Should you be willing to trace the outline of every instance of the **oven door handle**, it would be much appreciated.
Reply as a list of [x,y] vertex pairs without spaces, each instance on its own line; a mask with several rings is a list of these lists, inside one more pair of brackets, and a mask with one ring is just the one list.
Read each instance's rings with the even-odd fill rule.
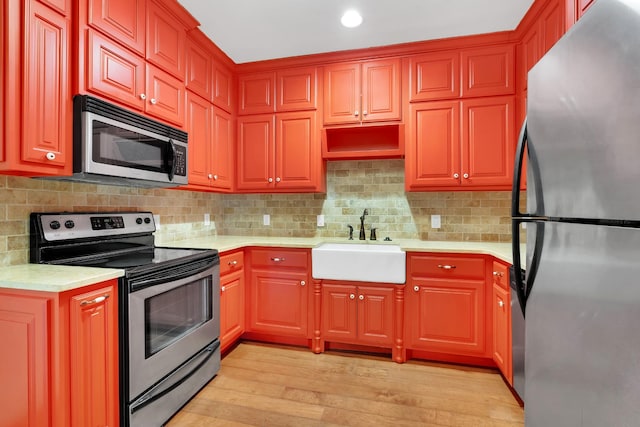
[[[216,352],[220,345],[220,341],[219,340],[211,344],[164,380],[151,390],[136,400],[130,407],[130,413],[132,414],[140,410],[169,393],[182,384],[202,368]],[[175,376],[180,374],[186,368],[201,360],[197,365],[186,374],[182,376],[175,382],[171,383]]]

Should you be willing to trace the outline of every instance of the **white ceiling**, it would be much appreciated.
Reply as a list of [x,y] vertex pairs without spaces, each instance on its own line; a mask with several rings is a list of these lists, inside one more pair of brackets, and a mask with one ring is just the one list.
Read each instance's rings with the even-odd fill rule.
[[[394,44],[508,30],[514,30],[534,0],[178,0],[201,24],[201,30],[236,63],[241,63],[278,58]],[[356,8],[363,15],[363,23],[359,28],[351,29],[341,27],[340,18],[345,10]]]

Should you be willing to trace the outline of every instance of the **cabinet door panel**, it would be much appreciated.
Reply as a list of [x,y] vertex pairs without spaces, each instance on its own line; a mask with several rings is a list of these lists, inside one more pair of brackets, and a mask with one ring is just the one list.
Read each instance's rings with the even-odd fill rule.
[[233,144],[234,140],[233,135],[234,131],[232,117],[229,113],[214,108],[213,125],[212,157],[211,159],[213,175],[213,187],[227,190],[231,190],[233,178]]
[[145,30],[146,0],[89,0],[88,5],[88,24],[93,27],[101,30],[112,38],[120,42],[132,50],[144,56],[145,51]]
[[178,125],[182,126],[184,122],[186,95],[184,84],[182,81],[163,71],[151,65],[147,65],[147,88],[148,90],[145,110],[150,114]]
[[434,102],[415,104],[410,105],[410,139],[407,145],[407,151],[405,165],[407,172],[406,184],[409,189],[433,186],[447,186],[458,185],[460,181],[460,113],[459,102],[455,101],[448,102]]
[[315,112],[300,112],[296,113],[284,113],[276,115],[276,188],[315,188],[317,172],[320,157],[315,118]]
[[538,61],[542,55],[540,34],[539,30],[539,26],[533,26],[524,36],[522,42],[522,62],[521,66],[522,72],[521,76],[524,90],[528,87],[528,72]]
[[560,38],[564,33],[564,9],[560,2],[551,2],[543,12],[540,22],[541,24],[542,48],[542,54],[546,53]]
[[39,2],[44,4],[48,6],[54,10],[58,13],[64,16],[69,16],[71,9],[70,0],[38,0]]
[[264,73],[245,75],[239,76],[240,98],[239,114],[248,114],[271,113],[275,112],[275,73]]
[[237,189],[264,189],[273,188],[273,183],[268,181],[270,177],[273,181],[274,160],[273,156],[274,132],[274,115],[265,115],[261,116],[238,117],[238,130]]
[[140,95],[145,93],[145,64],[143,59],[131,53],[92,30],[88,30],[88,48],[87,57],[90,58],[87,65],[87,90],[105,96],[126,106],[139,110],[144,110],[145,102]]
[[357,304],[356,300],[357,296],[356,286],[323,284],[322,289],[322,334],[324,339],[328,341],[355,342],[357,338]]
[[492,305],[493,315],[493,359],[509,383],[512,383],[511,354],[511,330],[510,293],[499,285],[494,283],[492,295],[493,297]]
[[187,95],[187,129],[189,136],[189,144],[188,179],[190,184],[206,186],[210,184],[209,174],[212,170],[210,150],[212,141],[211,136],[212,108],[209,102],[189,92]]
[[49,300],[45,299],[10,295],[1,295],[0,300],[0,336],[5,347],[0,353],[0,386],[0,400],[2,404],[2,426],[17,426],[38,427],[50,425],[50,390],[54,385],[50,383],[50,339],[48,322],[50,313]]
[[116,426],[118,421],[118,390],[117,303],[116,286],[112,286],[73,296],[70,303],[70,355],[71,365],[74,373],[71,377],[72,425],[77,426],[99,425],[106,426]]
[[213,70],[213,104],[229,113],[232,113],[232,99],[233,77],[231,71],[220,65],[214,63]]
[[224,349],[233,343],[244,331],[245,327],[244,322],[245,316],[244,307],[245,303],[244,282],[244,272],[240,270],[221,277],[220,319],[220,333],[221,347]]
[[426,101],[457,98],[460,92],[459,52],[447,52],[443,53],[428,54],[411,57],[409,61],[410,73],[410,101]]
[[360,123],[360,92],[361,88],[360,75],[360,64],[356,63],[350,63],[326,66],[324,70],[324,124]]
[[463,178],[462,185],[510,186],[512,177],[513,161],[515,149],[515,133],[513,127],[515,101],[513,97],[493,97],[487,98],[463,101],[462,106],[463,123],[462,148],[462,174],[468,174],[468,178]]
[[152,1],[148,1],[147,6],[146,51],[146,59],[182,81],[184,78],[184,71],[186,36],[186,30],[179,21],[171,16]]
[[195,40],[190,37],[187,39],[186,56],[186,70],[185,77],[186,88],[208,100],[212,98],[212,69],[210,53]]
[[394,318],[393,313],[394,299],[394,288],[358,286],[358,337],[361,342],[367,344],[386,346],[390,346],[393,344],[394,328]]
[[290,111],[312,109],[316,109],[316,88],[317,72],[315,67],[304,67],[278,71],[276,74],[276,82],[277,100],[276,111]]
[[25,43],[30,55],[25,55],[24,98],[25,102],[23,124],[22,160],[63,168],[69,163],[67,169],[71,172],[71,144],[66,143],[71,139],[71,100],[69,84],[69,64],[68,60],[69,48],[69,23],[66,19],[44,6],[34,2]]
[[514,79],[514,47],[510,45],[498,46],[472,49],[461,53],[462,73],[463,78],[462,83],[462,97],[470,97],[513,94],[515,90]]
[[401,115],[400,101],[401,97],[401,88],[399,75],[400,73],[400,59],[393,59],[389,60],[370,61],[362,64],[362,120],[364,121],[399,120]]

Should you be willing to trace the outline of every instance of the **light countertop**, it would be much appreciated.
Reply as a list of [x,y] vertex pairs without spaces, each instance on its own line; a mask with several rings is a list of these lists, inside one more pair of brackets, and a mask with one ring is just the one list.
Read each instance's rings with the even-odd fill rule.
[[[418,252],[469,253],[490,255],[506,263],[512,264],[511,243],[431,241],[424,241],[416,239],[406,239],[387,242],[381,240],[375,241],[367,241],[324,238],[319,237],[307,238],[278,237],[228,236],[210,236],[200,238],[169,242],[164,242],[158,246],[192,248],[217,249],[220,253],[251,246],[272,247],[312,248],[324,242],[383,244],[397,245],[406,252]],[[0,287],[17,289],[56,292],[61,292],[124,276],[124,270],[115,269],[35,264],[24,264],[12,266],[0,267]],[[521,262],[524,267],[524,254]],[[522,253],[526,252],[523,245]]]

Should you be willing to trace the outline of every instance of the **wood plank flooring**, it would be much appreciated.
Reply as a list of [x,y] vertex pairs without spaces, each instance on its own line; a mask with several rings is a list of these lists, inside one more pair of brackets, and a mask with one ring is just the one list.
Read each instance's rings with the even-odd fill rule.
[[307,349],[256,343],[241,343],[223,359],[219,375],[170,420],[168,427],[238,426],[287,427],[326,426],[406,426],[493,427],[524,426],[523,411],[497,372],[489,369],[453,366],[412,360],[404,364],[397,364],[383,357],[333,352],[314,354]]

